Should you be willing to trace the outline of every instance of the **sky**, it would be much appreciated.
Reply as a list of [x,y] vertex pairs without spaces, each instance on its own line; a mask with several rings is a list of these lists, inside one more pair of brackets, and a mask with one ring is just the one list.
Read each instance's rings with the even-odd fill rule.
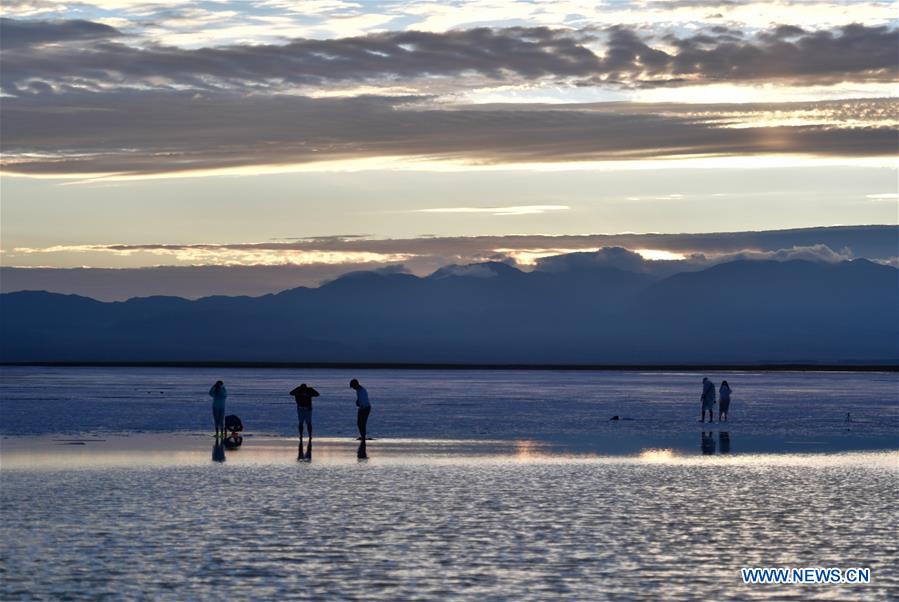
[[[73,293],[88,290],[99,298],[181,293],[186,273],[207,275],[189,294],[260,293],[291,285],[311,285],[350,270],[392,267],[423,274],[444,264],[499,259],[533,267],[541,256],[596,249],[603,235],[630,233],[716,233],[864,224],[899,225],[897,166],[899,15],[895,2],[691,0],[372,2],[333,0],[251,0],[239,2],[5,1],[0,8],[0,286],[5,293],[20,286],[19,267],[32,270],[26,286]],[[629,238],[630,248],[652,259],[678,259],[696,250],[687,236],[666,251]],[[723,247],[702,253],[734,253]]]

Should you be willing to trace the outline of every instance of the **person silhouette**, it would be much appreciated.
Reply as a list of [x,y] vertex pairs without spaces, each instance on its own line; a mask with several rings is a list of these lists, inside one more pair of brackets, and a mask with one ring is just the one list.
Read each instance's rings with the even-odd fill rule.
[[209,390],[209,394],[212,398],[212,409],[215,426],[215,438],[225,437],[224,419],[225,411],[225,401],[227,397],[227,391],[222,380],[218,380]]
[[366,452],[365,448],[367,437],[367,421],[371,411],[371,405],[367,391],[359,382],[355,377],[350,382],[350,388],[354,389],[356,393],[357,419],[357,427],[359,431],[359,439],[361,442],[358,452],[359,457],[364,457]]
[[703,389],[701,396],[701,422],[705,422],[705,413],[708,412],[709,416],[709,422],[713,424],[713,409],[715,402],[715,388],[713,383],[708,378],[704,377],[702,381]]
[[719,423],[728,419],[728,415],[730,402],[730,398],[732,390],[726,380],[723,380],[719,389]]
[[295,398],[298,420],[299,444],[301,455],[303,446],[303,425],[306,425],[309,437],[309,442],[307,454],[311,459],[312,443],[312,398],[317,397],[320,395],[314,388],[309,387],[304,383],[301,384],[289,393]]

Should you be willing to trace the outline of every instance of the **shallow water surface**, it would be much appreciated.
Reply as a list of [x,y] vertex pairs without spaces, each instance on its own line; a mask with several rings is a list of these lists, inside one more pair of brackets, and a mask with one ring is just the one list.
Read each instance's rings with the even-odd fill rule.
[[[698,424],[699,373],[411,371],[0,368],[0,599],[362,599],[602,600],[899,599],[899,506],[899,380],[896,373],[742,373],[709,375],[717,382],[726,377],[735,389],[729,424]],[[869,585],[752,586],[741,583],[740,567],[870,567],[873,581]],[[232,452],[214,447],[207,388],[219,377],[229,385],[228,411],[239,414],[247,427],[244,446]],[[323,392],[314,409],[316,439],[311,461],[297,462],[294,405],[285,392],[304,380]],[[352,391],[346,385],[352,375],[368,386],[374,405],[366,460],[358,460]]]
[[[371,462],[292,462],[286,445],[284,461],[199,463],[65,470],[5,470],[2,475],[2,599],[45,598],[147,597],[157,599],[215,599],[222,593],[243,598],[438,599],[458,597],[492,599],[888,599],[899,594],[896,493],[899,476],[896,453],[796,456],[676,457],[662,452],[635,458],[524,458],[440,454],[441,462],[422,455],[410,461],[377,463],[377,442],[370,443]],[[872,568],[873,583],[865,586],[748,586],[741,583],[738,569],[747,566],[859,566]]]
[[[699,398],[703,373],[687,372],[424,370],[320,370],[172,368],[70,368],[0,367],[0,435],[33,435],[57,433],[212,431],[208,386],[222,378],[228,387],[227,412],[240,415],[249,432],[285,435],[296,433],[295,405],[288,392],[302,381],[314,386],[322,393],[314,402],[314,424],[319,436],[355,436],[354,395],[347,382],[357,376],[367,387],[374,406],[369,423],[369,434],[378,437],[465,439],[573,439],[587,437],[628,437],[661,436],[700,433]],[[892,444],[878,447],[899,448],[899,373],[795,372],[707,373],[716,384],[727,378],[734,390],[728,430],[735,439],[747,435],[778,438],[782,441],[821,435],[836,439],[892,438]],[[624,420],[609,421],[616,414]]]

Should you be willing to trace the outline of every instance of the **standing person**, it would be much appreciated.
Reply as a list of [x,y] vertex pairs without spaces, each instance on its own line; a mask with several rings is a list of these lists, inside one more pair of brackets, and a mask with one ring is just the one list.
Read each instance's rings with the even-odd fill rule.
[[227,391],[222,380],[218,380],[209,390],[209,394],[212,398],[212,409],[215,426],[216,438],[220,437],[224,438],[225,432],[224,425],[225,401],[227,397]]
[[357,379],[352,379],[349,386],[356,391],[356,406],[358,407],[357,416],[357,425],[362,443],[363,448],[365,444],[367,429],[367,421],[371,410],[371,406],[367,390],[359,383]]
[[713,409],[716,397],[714,384],[705,376],[702,381],[703,387],[701,398],[701,422],[705,422],[705,413],[708,412],[709,416],[709,422],[713,424]]
[[303,457],[303,426],[305,422],[308,431],[309,439],[308,450],[304,457],[311,459],[312,435],[312,398],[317,397],[320,395],[314,388],[309,387],[304,383],[293,389],[290,393],[295,399],[297,408],[299,441],[299,455]]
[[730,396],[732,391],[727,381],[725,379],[721,384],[719,391],[719,423],[722,421],[727,421],[730,401]]

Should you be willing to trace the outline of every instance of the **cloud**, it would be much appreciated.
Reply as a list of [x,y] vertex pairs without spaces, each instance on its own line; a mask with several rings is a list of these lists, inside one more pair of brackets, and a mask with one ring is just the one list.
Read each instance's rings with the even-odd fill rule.
[[541,271],[556,272],[600,268],[611,268],[629,271],[643,271],[645,262],[641,255],[633,251],[620,247],[604,247],[595,251],[571,253],[543,258],[537,260],[535,269]]
[[[848,25],[832,30],[813,31],[793,26],[777,26],[752,34],[717,25],[691,34],[667,35],[624,27],[568,29],[547,27],[468,28],[442,32],[390,31],[333,39],[295,39],[283,44],[239,44],[194,48],[161,45],[97,22],[2,19],[0,85],[6,95],[0,109],[4,172],[36,175],[117,174],[140,175],[303,165],[350,160],[450,161],[470,165],[634,160],[763,154],[809,154],[846,158],[895,155],[896,100],[742,106],[639,104],[466,105],[453,102],[466,91],[521,85],[661,87],[728,82],[786,82],[800,85],[844,82],[895,81],[899,75],[895,54],[899,32],[886,26]],[[383,95],[354,96],[362,89]]]
[[33,47],[38,45],[71,42],[79,42],[114,38],[123,35],[118,30],[105,24],[82,20],[25,21],[0,17],[0,46],[4,51],[27,48],[26,53],[37,53],[41,50]]
[[[782,25],[759,33],[752,41],[740,42],[730,33],[703,33],[683,38],[669,37],[668,41],[676,48],[667,61],[659,59],[648,65],[650,74],[663,73],[673,83],[682,83],[682,78],[732,82],[780,80],[802,85],[848,81],[895,81],[899,75],[896,53],[899,48],[899,33],[894,27],[851,24],[834,31],[806,31],[797,27]],[[630,41],[634,53],[645,52],[639,44]],[[660,82],[649,80],[645,84],[656,85]]]
[[285,44],[237,44],[197,48],[184,48],[147,43],[125,43],[102,38],[90,46],[65,44],[21,49],[23,39],[29,46],[36,40],[64,41],[114,37],[117,31],[104,25],[82,21],[25,21],[4,19],[4,25],[11,33],[10,43],[3,37],[2,85],[7,94],[27,89],[30,81],[37,80],[62,88],[70,84],[97,89],[118,85],[138,87],[185,86],[197,89],[242,89],[344,86],[350,82],[393,86],[399,83],[416,86],[422,94],[449,77],[449,88],[518,83],[545,80],[603,86],[648,87],[723,82],[786,82],[798,85],[845,82],[892,82],[899,76],[896,54],[899,32],[889,26],[853,24],[830,30],[807,31],[797,27],[780,26],[746,37],[730,29],[713,27],[688,36],[664,35],[654,37],[625,26],[580,30],[546,27],[468,28],[442,32],[391,31],[334,39],[294,39]]
[[736,252],[713,254],[705,254],[701,253],[693,254],[686,261],[700,266],[741,260],[754,260],[785,261],[798,260],[831,263],[837,263],[854,259],[854,255],[850,248],[845,248],[839,251],[835,251],[826,245],[821,244],[806,246],[795,246],[788,248],[773,250],[744,250]]
[[[774,231],[685,234],[506,235],[463,237],[425,237],[401,239],[384,239],[334,236],[251,243],[217,244],[125,244],[54,246],[13,250],[3,255],[4,266],[28,265],[23,259],[52,258],[53,254],[81,254],[102,261],[102,255],[126,255],[158,265],[162,262],[178,265],[340,265],[352,267],[367,262],[370,267],[386,264],[403,263],[412,273],[421,274],[448,265],[527,258],[541,269],[567,269],[571,266],[589,267],[598,265],[633,269],[646,259],[639,254],[647,249],[685,256],[692,262],[707,263],[724,259],[784,259],[807,257],[812,259],[837,261],[853,257],[884,259],[894,256],[899,226],[851,226]],[[561,259],[541,259],[552,255],[566,255]],[[650,263],[673,264],[677,261],[657,261]],[[829,249],[845,249],[834,254]]]
[[395,158],[451,161],[474,165],[652,159],[763,154],[794,154],[848,157],[891,156],[895,154],[895,130],[874,120],[889,119],[898,102],[892,99],[857,101],[858,110],[873,106],[880,110],[868,113],[869,125],[853,124],[850,128],[830,125],[752,126],[750,113],[813,107],[820,112],[845,109],[846,102],[788,104],[740,107],[745,127],[729,127],[738,118],[720,115],[723,107],[695,105],[635,105],[618,103],[575,105],[491,105],[445,106],[403,98],[364,97],[315,99],[288,95],[199,94],[175,91],[133,91],[42,93],[6,98],[0,107],[4,172],[36,175],[73,174],[120,174],[143,175],[263,166],[309,165],[325,161]]
[[[351,246],[359,251],[367,243],[370,249],[403,249],[408,259],[402,263],[391,262],[385,254],[382,262],[300,263],[273,260],[262,264],[252,263],[263,251],[243,255],[248,264],[234,263],[230,248],[248,245],[221,245],[223,261],[210,265],[187,265],[113,269],[97,268],[44,268],[0,267],[0,291],[39,290],[84,295],[103,300],[122,300],[133,297],[164,294],[193,298],[212,295],[260,295],[302,286],[314,287],[348,273],[363,271],[386,273],[409,273],[421,276],[432,274],[490,278],[498,275],[495,261],[515,265],[516,254],[529,254],[521,245],[543,243],[572,244],[575,239],[586,244],[610,237],[587,237],[491,237],[355,241]],[[603,247],[537,258],[530,264],[518,263],[519,267],[550,272],[561,272],[600,268],[611,268],[640,273],[660,278],[680,272],[701,270],[725,262],[741,260],[787,261],[796,259],[834,263],[855,258],[848,248],[838,252],[823,244],[769,250],[745,249],[732,252],[691,253],[685,260],[648,260],[634,250],[622,247]],[[746,233],[732,233],[730,241],[725,240],[728,235],[681,235],[684,248],[707,236],[706,244],[724,244],[724,248],[747,240]],[[143,249],[171,249],[171,257],[177,257],[178,250],[169,245],[109,245],[110,252],[139,252]],[[267,248],[271,258],[296,252],[296,243],[253,245]],[[620,241],[630,240],[635,245],[646,244],[648,236],[613,237]],[[887,255],[874,261],[899,267],[896,256]],[[323,244],[329,248],[345,248],[349,241],[330,240]],[[780,234],[774,240],[788,240],[788,232],[755,234]],[[306,241],[300,245],[322,246],[322,242]],[[546,246],[543,252],[550,254],[559,250]],[[823,236],[826,229],[811,229]],[[513,246],[500,249],[500,243]],[[198,245],[183,245],[187,250]]]
[[651,200],[655,201],[660,200],[667,200],[678,201],[684,198],[684,195],[675,193],[676,194],[658,195],[646,197],[633,196],[627,197],[627,201],[634,201]]
[[[879,225],[806,228],[788,230],[708,233],[638,234],[518,235],[388,238],[329,236],[249,243],[215,244],[123,244],[56,246],[28,249],[35,253],[69,252],[148,253],[158,256],[176,256],[181,253],[226,253],[235,252],[258,253],[369,253],[387,255],[403,254],[418,257],[438,257],[442,265],[467,263],[497,256],[498,249],[510,250],[567,249],[593,252],[602,247],[619,247],[625,249],[658,249],[686,255],[735,255],[740,252],[770,253],[793,248],[813,248],[822,244],[832,249],[851,248],[857,257],[886,258],[895,255],[895,244],[899,226]],[[4,263],[9,264],[12,253],[5,255]]]
[[[434,272],[432,276],[439,277],[455,276],[464,277],[469,277],[485,279],[498,277],[499,273],[495,268],[493,263],[479,263],[481,264],[458,265],[447,265]],[[515,262],[507,262],[511,264]]]
[[[94,82],[97,87],[119,84],[142,85],[152,82],[203,89],[258,84],[278,87],[299,85],[322,86],[332,82],[381,82],[388,80],[479,75],[494,81],[590,75],[600,67],[600,59],[581,43],[584,35],[565,30],[537,27],[500,29],[480,28],[440,33],[410,31],[377,33],[364,36],[327,40],[297,39],[281,45],[238,45],[192,49],[156,45],[139,46],[110,42],[97,43],[91,48],[59,46],[19,52],[2,42],[5,53],[2,61],[4,91],[15,91],[25,80]],[[36,35],[50,36],[60,25],[56,22],[22,22],[9,20],[13,28],[28,28]]]
[[281,248],[264,244],[220,245],[196,244],[192,245],[56,245],[48,247],[18,247],[13,249],[13,254],[24,255],[66,253],[106,253],[125,256],[145,254],[169,258],[177,262],[198,265],[350,265],[400,262],[412,258],[415,254],[403,253],[382,253],[366,251],[345,251],[322,249],[296,249],[284,244]]
[[652,8],[672,9],[683,8],[715,8],[731,6],[737,6],[744,3],[744,0],[650,0],[644,4]]
[[455,207],[423,209],[417,211],[423,213],[446,213],[451,214],[456,213],[467,214],[471,213],[480,214],[488,214],[496,216],[506,216],[537,215],[549,212],[564,211],[571,209],[565,205],[526,205],[522,206],[488,207]]
[[846,248],[838,252],[823,244],[769,250],[747,249],[733,252],[677,254],[662,259],[664,252],[648,252],[644,249],[628,249],[620,247],[604,247],[594,251],[580,252],[544,257],[537,260],[534,270],[551,272],[563,272],[601,268],[608,268],[651,275],[660,278],[677,273],[705,269],[714,265],[736,261],[786,261],[797,260],[830,263],[837,263],[854,259],[852,251]]

